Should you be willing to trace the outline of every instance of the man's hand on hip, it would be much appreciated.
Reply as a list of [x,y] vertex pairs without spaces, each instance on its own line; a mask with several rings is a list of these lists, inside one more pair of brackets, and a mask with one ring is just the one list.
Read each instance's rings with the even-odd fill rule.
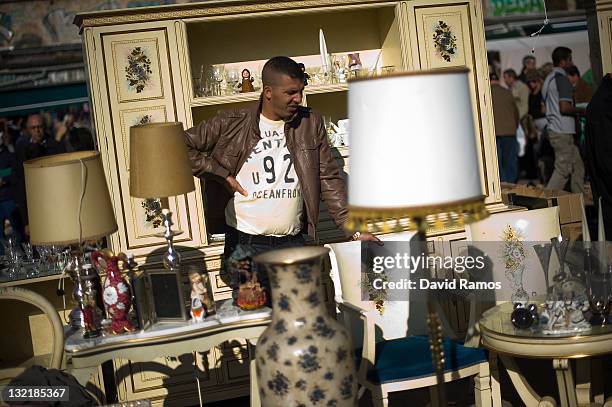
[[369,241],[379,242],[379,243],[382,247],[383,243],[379,238],[372,234],[367,232],[358,232],[353,235],[352,240]]
[[233,176],[227,176],[226,179],[225,179],[229,187],[232,192],[237,192],[246,197],[249,196],[247,192]]

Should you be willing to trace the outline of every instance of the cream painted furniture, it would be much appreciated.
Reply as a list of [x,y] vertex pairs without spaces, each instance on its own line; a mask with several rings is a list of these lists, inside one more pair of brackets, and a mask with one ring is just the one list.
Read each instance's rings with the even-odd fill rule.
[[[193,91],[202,67],[220,63],[237,69],[248,68],[257,76],[266,60],[275,55],[286,55],[304,61],[308,68],[319,65],[319,28],[323,29],[330,54],[345,54],[359,51],[365,68],[394,66],[396,71],[465,66],[470,69],[470,87],[484,195],[490,212],[507,210],[501,201],[481,4],[480,0],[424,0],[412,1],[358,0],[238,1],[215,0],[206,2],[79,14],[75,21],[82,31],[97,142],[101,153],[120,230],[109,238],[112,250],[132,252],[138,261],[159,262],[159,256],[150,254],[165,245],[165,240],[154,235],[161,230],[148,215],[142,200],[129,197],[129,127],[138,123],[181,120],[185,127],[190,127],[224,109],[238,108],[258,100],[258,92],[204,97]],[[210,273],[216,300],[229,298],[230,292],[220,271],[223,248],[218,219],[208,219],[204,190],[214,187],[212,183],[196,182],[196,192],[162,201],[173,212],[176,225],[183,233],[175,238],[175,244],[183,249],[183,263],[203,261]],[[243,370],[241,360],[248,358],[248,344],[235,341],[233,347],[226,344],[211,350],[204,359],[196,361],[201,375],[201,385],[214,390],[212,398],[221,399],[244,395],[248,392],[248,369]],[[120,401],[158,397],[165,394],[164,385],[173,394],[192,395],[191,372],[186,370],[171,383],[162,375],[149,373],[145,364],[131,362],[124,358],[115,360],[115,369],[128,369],[131,374],[117,388]],[[316,84],[310,83],[305,90],[305,103],[335,122],[347,117],[347,83]],[[321,243],[340,241],[343,235],[332,222],[323,204],[318,229]],[[442,22],[447,26],[455,40],[453,53],[445,60],[433,37]],[[438,229],[430,232],[437,239],[463,235],[463,229]],[[342,146],[334,151],[346,174],[348,166],[348,149]],[[177,369],[176,360],[160,359],[156,361]],[[330,282],[324,287],[331,305]],[[433,152],[430,165],[435,166],[437,158]]]
[[466,234],[471,246],[487,254],[492,264],[491,276],[487,280],[503,282],[503,289],[494,291],[496,301],[510,300],[512,292],[509,282],[505,274],[505,264],[503,256],[498,251],[503,237],[503,233],[506,228],[511,228],[524,243],[526,257],[524,262],[525,266],[525,271],[522,276],[522,286],[530,297],[534,293],[545,295],[547,284],[552,287],[552,274],[558,265],[558,260],[555,254],[552,254],[550,262],[549,282],[547,283],[541,265],[533,248],[537,244],[546,243],[550,244],[550,239],[561,235],[559,220],[559,207],[554,207],[523,211],[500,213],[492,215],[486,219],[466,226]]
[[[52,315],[51,308],[59,319],[60,332],[61,326],[68,323],[68,314],[74,304],[69,300],[73,285],[68,277],[65,282],[66,304],[56,293],[61,275],[50,273],[42,273],[40,277],[18,280],[0,280],[0,292],[31,292],[34,297],[42,297],[44,301],[51,305],[45,305],[45,311],[27,301],[21,301],[13,300],[0,302],[2,311],[0,322],[5,326],[9,326],[14,335],[0,335],[0,359],[1,367],[28,367],[36,364],[50,367],[51,355],[56,352],[54,348],[62,337],[57,334],[51,319],[55,319]],[[100,366],[85,387],[100,400],[105,397],[105,390],[103,378],[102,366]],[[0,374],[0,376],[12,376],[8,374]],[[60,366],[65,368],[65,362]]]
[[[2,287],[0,290],[0,300],[6,300],[24,302],[34,306],[44,313],[50,324],[51,330],[51,353],[46,357],[48,368],[53,369],[60,369],[62,365],[64,336],[63,335],[63,325],[54,306],[45,298],[41,295],[31,290],[18,287]],[[0,369],[0,382],[18,376],[30,366],[12,368]]]
[[599,43],[601,54],[601,60],[603,71],[603,76],[607,73],[612,73],[612,0],[594,0],[595,5],[598,31],[599,31]]
[[[578,335],[569,334],[559,335],[545,335],[534,331],[517,329],[511,323],[512,303],[506,302],[486,311],[480,321],[482,344],[501,359],[515,388],[526,406],[553,407],[557,405],[552,397],[542,397],[537,394],[522,374],[513,358],[551,359],[556,376],[561,407],[570,407],[595,405],[608,407],[612,406],[612,397],[604,403],[602,390],[590,388],[591,373],[583,365],[577,364],[578,382],[575,386],[571,365],[571,359],[575,359],[578,364],[583,359],[612,353],[612,325],[593,327],[591,332]],[[492,363],[496,359],[493,355],[491,369],[493,389],[499,389],[499,377],[497,367]],[[590,395],[593,389],[596,404],[591,404]],[[593,380],[597,379],[605,380],[605,378],[593,376]],[[495,403],[495,407],[502,406]]]
[[[96,372],[100,363],[119,358],[124,358],[134,362],[147,363],[151,369],[167,376],[167,385],[172,382],[175,371],[186,370],[191,371],[191,383],[197,395],[200,386],[195,382],[200,380],[193,364],[193,359],[180,356],[186,354],[196,354],[209,352],[217,346],[227,341],[236,340],[252,341],[254,343],[270,322],[271,309],[267,308],[251,311],[242,311],[231,305],[231,300],[226,300],[217,304],[217,314],[200,323],[182,322],[157,324],[148,331],[90,339],[83,339],[80,332],[73,331],[67,335],[65,350],[68,361],[68,369],[82,385],[87,382],[91,374]],[[168,394],[167,403],[182,405],[192,405],[201,402],[209,402],[210,391],[203,387],[196,401],[177,395]],[[154,362],[161,356],[176,357],[180,360],[181,366],[175,370],[163,364]],[[123,376],[131,374],[128,367],[116,370],[115,375],[120,382]],[[245,370],[250,368],[250,361],[244,359]],[[258,406],[259,402],[257,397],[252,401],[252,406]],[[160,402],[159,396],[157,400],[151,400],[154,405]],[[253,382],[252,387],[257,389],[257,385]],[[256,380],[256,375],[251,377]]]
[[[425,387],[429,387],[433,406],[438,395],[434,390],[437,381],[430,358],[422,355],[430,354],[425,317],[427,313],[427,303],[422,291],[410,291],[410,297],[402,301],[385,301],[382,314],[376,307],[373,301],[364,300],[362,296],[360,242],[347,242],[327,245],[332,249],[332,280],[341,286],[336,289],[336,301],[341,312],[340,317],[348,328],[355,346],[362,351],[358,374],[359,383],[371,392],[374,407],[387,407],[389,393]],[[446,337],[444,341],[446,364],[444,380],[448,382],[474,376],[474,390],[477,407],[492,406],[492,398],[487,358],[483,350],[469,347]],[[381,236],[383,241],[399,241],[410,242],[416,233],[403,233]],[[445,318],[442,318],[443,332],[448,333],[451,328]],[[415,294],[420,294],[421,298],[413,298]],[[441,318],[446,314],[439,311]]]

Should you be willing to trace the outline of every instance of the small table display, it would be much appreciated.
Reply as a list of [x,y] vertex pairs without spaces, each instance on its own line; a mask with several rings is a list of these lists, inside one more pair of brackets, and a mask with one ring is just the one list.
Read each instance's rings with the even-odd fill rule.
[[[544,333],[541,329],[521,329],[514,326],[511,320],[514,305],[508,301],[485,312],[479,323],[483,345],[491,351],[492,386],[499,396],[499,385],[497,371],[495,367],[496,357],[499,356],[506,368],[513,384],[525,405],[530,406],[556,406],[555,400],[550,397],[540,397],[529,384],[518,368],[513,358],[516,357],[534,359],[552,359],[558,385],[561,406],[589,405],[591,389],[590,380],[590,372],[584,372],[584,358],[592,357],[612,353],[612,325],[593,325],[589,331],[577,332]],[[569,359],[578,359],[578,382],[575,386]],[[595,394],[596,405],[612,406],[612,398],[603,405],[603,391]]]
[[176,356],[187,353],[205,352],[227,340],[244,339],[253,344],[270,322],[271,309],[266,307],[251,311],[244,311],[233,305],[231,300],[224,300],[216,303],[217,313],[200,322],[189,321],[157,323],[145,331],[87,339],[83,338],[81,331],[73,330],[67,331],[64,349],[70,364],[70,371],[81,384],[85,385],[91,376],[103,362],[117,358],[122,358],[137,362],[147,362],[161,356]]

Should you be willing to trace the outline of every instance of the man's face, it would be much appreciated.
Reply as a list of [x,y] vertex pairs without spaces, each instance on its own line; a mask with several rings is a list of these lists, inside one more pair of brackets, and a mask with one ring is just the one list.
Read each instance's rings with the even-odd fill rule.
[[573,62],[572,55],[570,54],[568,58],[560,61],[560,65],[559,66],[564,69],[570,67],[574,65]]
[[536,69],[536,60],[534,59],[527,59],[525,65],[526,69],[531,70]]
[[512,86],[514,83],[514,77],[513,79],[510,75],[504,74],[503,75],[503,79],[505,83],[508,87],[512,87]]
[[536,80],[531,80],[527,82],[529,83],[528,84],[529,88],[533,90],[534,89],[538,88],[540,84],[540,81]]
[[573,86],[575,87],[579,79],[579,76],[577,75],[569,75],[567,76],[572,85]]
[[280,74],[277,79],[275,84],[264,86],[264,97],[269,104],[272,112],[276,117],[270,119],[283,120],[289,120],[296,112],[302,101],[304,86],[304,82],[300,79],[292,78],[288,75]]
[[38,115],[29,116],[26,126],[28,132],[31,138],[31,142],[35,144],[39,144],[43,139],[44,129],[42,117]]

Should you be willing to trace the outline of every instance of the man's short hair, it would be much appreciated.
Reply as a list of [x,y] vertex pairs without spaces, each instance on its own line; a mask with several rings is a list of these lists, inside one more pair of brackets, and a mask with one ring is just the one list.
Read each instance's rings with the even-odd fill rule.
[[279,74],[283,74],[295,79],[304,80],[304,72],[296,61],[286,56],[278,56],[272,58],[265,63],[262,72],[262,82],[264,86],[276,84]]
[[531,69],[533,70],[528,70],[525,74],[526,82],[535,81],[543,80],[541,72],[535,69]]
[[572,52],[569,48],[561,46],[554,49],[552,55],[553,65],[558,67],[561,62],[561,61],[570,59]]
[[503,75],[506,75],[512,78],[513,79],[517,79],[518,76],[515,70],[513,69],[506,69],[503,73]]
[[572,66],[565,68],[566,73],[571,76],[576,76],[580,77],[580,73],[578,68],[574,65],[572,65]]
[[535,61],[537,59],[532,55],[525,55],[522,61],[523,66],[526,66],[527,61],[531,60]]

